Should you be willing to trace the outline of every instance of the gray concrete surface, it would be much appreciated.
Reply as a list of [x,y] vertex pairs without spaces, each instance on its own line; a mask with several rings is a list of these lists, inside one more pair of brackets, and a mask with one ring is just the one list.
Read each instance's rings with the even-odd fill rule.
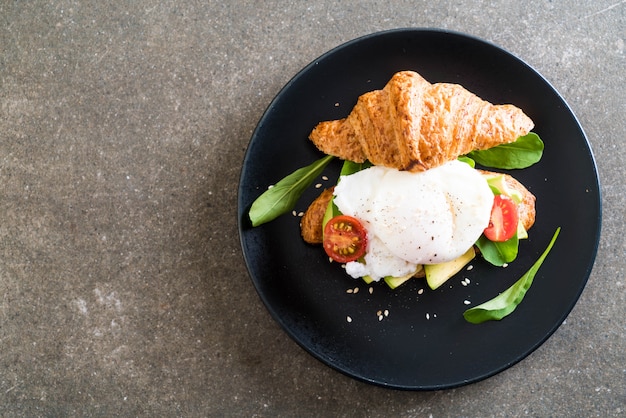
[[[626,416],[625,177],[625,70],[626,2],[617,0],[580,1],[405,1],[151,1],[108,2],[89,0],[0,1],[0,360],[0,416],[401,416],[405,417]],[[236,221],[236,191],[243,155],[256,123],[275,94],[302,67],[327,50],[360,35],[397,27],[440,27],[465,32],[496,43],[528,62],[546,77],[569,102],[588,135],[598,163],[604,197],[603,233],[597,261],[585,292],[563,326],[525,361],[486,381],[453,390],[423,393],[399,392],[366,385],[331,370],[300,349],[269,316],[250,282],[240,252]]]

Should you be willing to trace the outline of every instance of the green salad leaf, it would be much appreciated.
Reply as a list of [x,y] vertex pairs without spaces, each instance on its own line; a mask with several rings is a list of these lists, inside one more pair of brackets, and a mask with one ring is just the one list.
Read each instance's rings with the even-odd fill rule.
[[457,159],[462,162],[464,162],[471,166],[473,168],[475,168],[475,161],[471,158],[467,156],[459,156]]
[[373,165],[368,161],[362,163],[358,163],[347,160],[344,161],[342,168],[340,172],[340,176],[350,175],[370,167]]
[[495,242],[490,240],[483,235],[477,240],[475,244],[481,252],[481,254],[486,261],[496,266],[503,266],[504,264],[512,262],[517,257],[519,240],[518,241],[517,232],[513,237],[506,241],[502,242]]
[[484,150],[473,151],[467,154],[467,156],[483,166],[487,167],[503,169],[519,169],[526,168],[536,163],[541,159],[544,147],[544,143],[536,133],[531,132],[526,135],[519,137],[515,142],[507,144],[502,144],[492,148]]
[[[364,169],[371,167],[373,165],[368,161],[361,163],[356,163],[345,159],[340,172],[340,177],[353,174]],[[330,201],[323,217],[322,225],[325,226],[327,222],[331,219],[336,216],[341,215],[341,213],[337,206],[334,203],[334,196]]]
[[281,180],[275,185],[267,190],[254,201],[249,211],[249,216],[253,226],[255,227],[270,221],[287,212],[293,209],[296,203],[303,193],[321,173],[334,157],[332,156],[326,156],[307,166],[299,169],[295,171]]
[[510,287],[494,298],[477,306],[471,308],[465,311],[463,315],[467,321],[474,324],[478,324],[492,320],[499,320],[507,316],[514,311],[521,302],[532,283],[537,272],[553,246],[560,232],[561,227],[558,227],[555,232],[550,242],[545,250],[538,259],[524,275]]

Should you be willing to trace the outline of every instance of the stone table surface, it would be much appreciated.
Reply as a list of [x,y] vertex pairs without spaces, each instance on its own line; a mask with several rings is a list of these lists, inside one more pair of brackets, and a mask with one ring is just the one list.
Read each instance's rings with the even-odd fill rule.
[[[622,0],[574,1],[557,0],[433,1],[201,1],[143,0],[120,2],[62,0],[0,1],[0,285],[0,416],[359,416],[384,417],[626,416],[625,142],[625,73],[626,2]],[[597,162],[603,193],[603,224],[597,260],[584,292],[567,319],[551,338],[522,362],[487,380],[455,389],[430,392],[395,391],[356,381],[322,364],[294,343],[270,316],[253,287],[243,261],[237,230],[237,187],[244,154],[254,128],[273,97],[304,66],[328,50],[354,38],[382,30],[406,27],[442,28],[471,34],[503,47],[538,70],[567,100],[586,132]]]

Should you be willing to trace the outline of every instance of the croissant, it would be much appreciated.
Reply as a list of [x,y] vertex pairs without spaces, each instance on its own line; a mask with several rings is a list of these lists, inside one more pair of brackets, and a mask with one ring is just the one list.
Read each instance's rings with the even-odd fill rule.
[[475,150],[487,149],[500,144],[514,142],[519,136],[526,135],[534,126],[533,121],[518,108],[513,105],[494,105],[484,100],[457,84],[443,83],[431,84],[416,72],[403,71],[395,74],[383,89],[369,92],[360,96],[350,115],[343,119],[318,123],[308,137],[324,153],[355,162],[369,161],[374,164],[413,172],[427,170]]

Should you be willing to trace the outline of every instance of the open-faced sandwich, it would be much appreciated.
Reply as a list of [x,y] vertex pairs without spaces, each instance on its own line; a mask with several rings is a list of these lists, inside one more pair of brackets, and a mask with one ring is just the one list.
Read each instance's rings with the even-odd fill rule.
[[[334,157],[345,161],[336,185],[323,191],[304,213],[300,224],[302,238],[309,244],[321,244],[331,260],[344,264],[347,275],[370,282],[383,280],[393,289],[413,277],[425,277],[430,287],[434,290],[455,274],[480,253],[485,260],[499,267],[516,259],[519,239],[527,238],[527,232],[535,223],[535,196],[511,175],[474,168],[476,163],[486,167],[504,169],[526,168],[541,159],[544,143],[531,130],[535,124],[522,110],[511,104],[493,105],[457,84],[441,83],[431,84],[416,72],[404,71],[394,74],[384,88],[362,94],[347,118],[319,123],[309,135],[311,141],[326,157],[289,175],[257,199],[250,209],[250,217],[255,227],[291,209],[302,192]],[[554,243],[555,235],[541,261]],[[529,287],[533,274],[525,282]]]

